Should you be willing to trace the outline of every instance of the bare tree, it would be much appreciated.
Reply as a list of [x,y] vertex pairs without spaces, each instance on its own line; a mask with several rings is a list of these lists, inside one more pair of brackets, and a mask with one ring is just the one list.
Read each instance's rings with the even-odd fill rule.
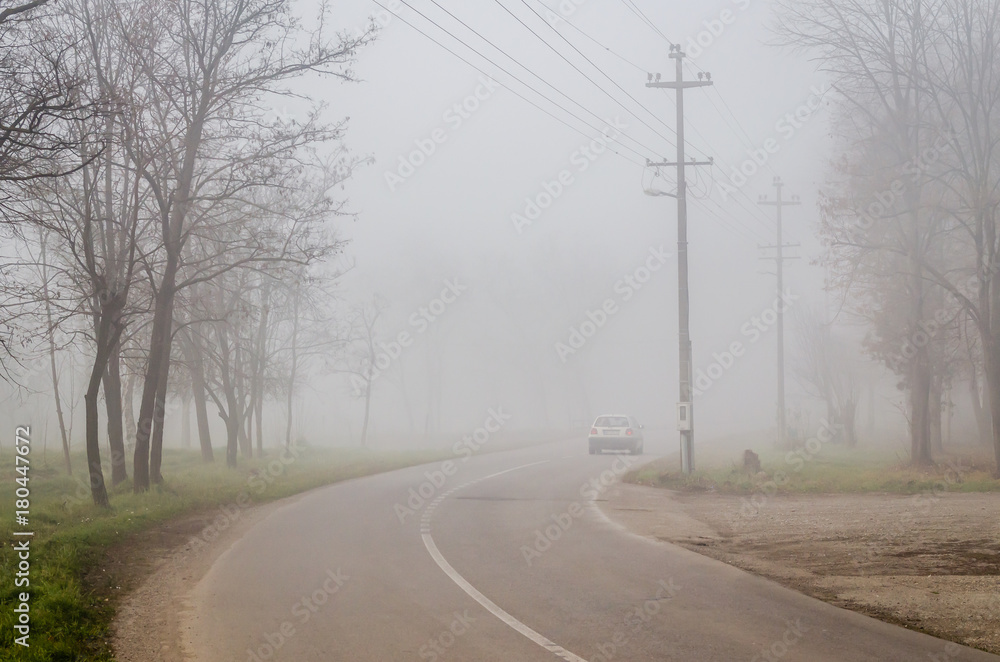
[[50,39],[49,24],[44,13],[49,0],[31,0],[13,3],[0,10],[0,211],[6,213],[11,195],[18,192],[19,188],[10,189],[5,185],[22,183],[37,178],[61,176],[68,167],[60,158],[74,147],[73,140],[62,131],[61,121],[82,109],[75,92],[76,78],[65,69],[68,46],[58,39]]
[[55,338],[57,330],[52,311],[52,299],[49,289],[49,272],[48,257],[44,232],[39,228],[39,240],[42,292],[44,300],[46,324],[45,333],[48,342],[48,346],[54,402],[60,433],[67,475],[72,475],[72,466],[69,447],[69,439],[62,407],[62,400],[59,387],[59,373],[56,360],[56,343]]
[[825,403],[827,421],[841,431],[845,445],[854,448],[857,444],[857,423],[856,418],[863,381],[857,362],[857,357],[848,341],[834,335],[831,323],[821,318],[819,314],[807,307],[801,307],[795,311],[797,350],[795,374],[804,390]]
[[[900,336],[915,337],[931,317],[927,307],[929,250],[942,221],[934,212],[933,165],[921,161],[927,149],[940,139],[941,130],[932,124],[932,102],[925,87],[924,68],[931,39],[929,18],[942,0],[854,0],[846,5],[836,0],[782,0],[779,4],[778,31],[784,42],[819,55],[839,94],[838,123],[842,157],[837,160],[840,180],[831,184],[825,201],[822,234],[829,248],[827,261],[844,292],[860,296],[860,307],[898,330]],[[928,347],[919,343],[898,367],[904,374],[909,400],[912,463],[920,465],[932,463],[930,399],[933,377]]]
[[348,66],[357,48],[373,38],[369,32],[356,39],[328,36],[322,14],[315,30],[305,31],[282,0],[195,0],[156,6],[156,10],[144,14],[145,29],[132,39],[132,52],[142,60],[146,78],[142,90],[151,97],[155,111],[133,126],[133,133],[156,143],[160,157],[156,165],[140,171],[154,192],[159,207],[161,239],[165,258],[158,279],[151,332],[149,358],[143,387],[134,460],[134,490],[147,490],[151,480],[160,481],[159,469],[166,379],[171,346],[174,304],[186,244],[199,219],[213,214],[213,206],[270,180],[274,163],[293,160],[302,146],[339,140],[345,125],[323,126],[315,112],[303,122],[265,122],[266,99],[273,94],[286,94],[285,82],[308,72],[317,72],[352,81]]
[[378,339],[378,331],[379,321],[387,306],[377,295],[371,302],[355,307],[349,316],[350,332],[350,349],[343,359],[343,366],[339,371],[348,375],[351,383],[351,393],[356,398],[362,399],[364,403],[364,410],[360,444],[364,447],[368,442],[368,433],[371,415],[371,404],[374,385],[380,374],[391,366],[387,362],[391,360],[387,355],[379,352]]

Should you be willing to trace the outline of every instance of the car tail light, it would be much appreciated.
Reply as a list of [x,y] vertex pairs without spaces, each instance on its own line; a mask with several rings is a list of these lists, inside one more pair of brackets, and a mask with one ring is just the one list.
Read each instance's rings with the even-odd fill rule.
[[599,434],[598,433],[598,431],[596,427],[594,427],[593,429],[592,427],[590,434],[595,435]]
[[626,435],[631,435],[633,434],[633,430],[630,428],[629,427],[626,431]]

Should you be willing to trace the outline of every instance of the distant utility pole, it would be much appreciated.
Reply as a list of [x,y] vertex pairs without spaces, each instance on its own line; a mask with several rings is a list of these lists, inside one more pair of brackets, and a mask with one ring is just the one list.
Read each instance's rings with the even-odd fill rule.
[[784,244],[782,234],[782,209],[786,206],[799,206],[801,202],[798,196],[793,196],[791,201],[784,200],[782,194],[784,184],[779,177],[775,177],[773,183],[776,190],[776,199],[772,201],[768,200],[766,196],[761,196],[759,204],[776,207],[777,242],[775,246],[760,246],[762,250],[776,250],[775,255],[761,257],[765,260],[774,260],[776,264],[777,290],[778,295],[777,322],[778,361],[777,372],[777,425],[778,429],[777,442],[779,448],[785,448],[787,444],[786,433],[787,435],[785,396],[784,337],[784,329],[783,278],[783,265],[785,261],[799,258],[792,256],[787,258],[784,254],[784,249],[798,247],[800,244]]
[[679,293],[678,299],[679,311],[679,384],[678,429],[680,433],[681,459],[681,471],[688,474],[694,471],[694,425],[692,383],[693,375],[692,347],[689,325],[689,303],[687,233],[687,198],[686,167],[713,165],[712,159],[706,162],[686,161],[684,121],[684,90],[688,88],[712,86],[711,75],[707,73],[699,73],[699,81],[684,81],[683,62],[685,55],[679,45],[671,45],[669,57],[676,60],[676,80],[672,82],[660,82],[660,74],[650,74],[646,87],[675,89],[677,96],[677,162],[646,162],[649,167],[677,167],[677,209]]

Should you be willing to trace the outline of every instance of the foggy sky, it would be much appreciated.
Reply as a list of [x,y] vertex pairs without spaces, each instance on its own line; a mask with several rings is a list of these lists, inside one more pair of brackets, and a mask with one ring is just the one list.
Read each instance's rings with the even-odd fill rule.
[[[502,402],[517,414],[536,418],[538,378],[547,379],[551,423],[562,423],[577,410],[584,389],[591,408],[581,419],[611,411],[630,412],[648,423],[672,425],[677,392],[676,205],[672,198],[643,195],[642,168],[615,153],[603,153],[582,173],[571,157],[590,141],[501,87],[456,127],[454,107],[476,92],[482,75],[394,17],[375,44],[361,54],[356,70],[365,82],[330,94],[331,107],[351,117],[350,145],[376,158],[347,188],[360,219],[348,227],[357,268],[344,280],[347,293],[377,291],[393,302],[386,329],[407,329],[406,317],[435,296],[443,279],[456,277],[470,289],[440,323],[450,347],[446,371],[447,408],[450,417],[475,419],[485,405]],[[712,73],[716,90],[686,92],[689,156],[714,156],[718,166],[695,173],[693,195],[704,195],[712,178],[720,183],[770,139],[780,148],[728,203],[716,186],[707,205],[692,200],[689,213],[692,329],[695,367],[707,368],[734,340],[744,342],[746,354],[696,402],[697,424],[703,435],[773,425],[775,340],[773,329],[755,342],[740,330],[774,302],[774,278],[757,273],[773,266],[759,260],[758,243],[774,244],[773,209],[752,210],[760,192],[774,196],[771,181],[777,172],[805,205],[786,211],[785,241],[803,242],[802,259],[788,268],[786,284],[816,301],[823,274],[808,261],[818,251],[813,239],[816,194],[825,170],[826,117],[821,108],[790,136],[785,115],[797,111],[825,82],[810,62],[768,45],[769,2],[640,3],[640,7],[674,42],[708,44],[693,64]],[[674,140],[675,110],[672,92],[645,88],[645,74],[600,49],[569,26],[558,22],[559,30],[634,97],[666,122],[664,128],[597,72],[516,1],[507,5],[638,116],[631,116],[492,2],[445,4],[472,27],[600,117],[628,124],[624,131],[649,147],[648,152],[673,161],[675,151],[641,121]],[[568,21],[633,63],[672,79],[674,62],[667,58],[668,44],[619,2],[590,0],[560,5]],[[620,304],[620,311],[564,364],[555,348],[609,297]],[[565,106],[569,104],[427,2],[413,5]],[[518,233],[511,218],[565,169],[574,181],[537,220]],[[672,258],[628,303],[614,288],[619,279],[641,267],[650,249],[663,247]],[[447,138],[408,179],[391,191],[385,176],[438,128]],[[404,7],[399,13],[463,55],[469,51]],[[539,98],[487,62],[483,69],[535,101]],[[380,10],[375,4],[349,3],[352,18]],[[392,388],[383,388],[380,417],[393,407]],[[581,125],[543,100],[538,103],[577,127]],[[407,350],[416,364],[424,348],[418,344]],[[505,312],[500,314],[490,293],[503,297]],[[524,360],[507,362],[507,349]],[[742,128],[727,114],[725,104],[734,111]],[[613,146],[634,161],[640,158]]]
[[[352,266],[338,286],[342,309],[378,294],[390,304],[380,329],[386,343],[406,331],[412,342],[377,381],[373,409],[375,433],[424,429],[430,380],[441,379],[440,419],[445,432],[460,432],[480,424],[489,407],[502,406],[512,414],[511,427],[586,425],[601,413],[630,413],[649,425],[673,426],[677,396],[677,314],[676,203],[672,198],[645,196],[643,159],[617,145],[599,155],[583,152],[601,132],[584,126],[394,0],[385,4],[485,70],[492,80],[367,0],[336,2],[334,13],[339,30],[363,30],[372,15],[383,26],[377,41],[357,54],[357,84],[311,79],[302,83],[326,102],[328,120],[350,116],[347,147],[375,161],[357,171],[344,190],[356,218],[339,221],[342,235],[351,242],[339,267]],[[757,245],[774,243],[773,208],[756,208],[759,194],[773,195],[772,179],[777,172],[804,204],[786,211],[785,242],[802,242],[801,259],[789,265],[785,282],[801,300],[823,305],[822,271],[810,263],[820,250],[814,238],[816,199],[827,165],[827,118],[817,94],[825,80],[804,58],[768,45],[771,7],[763,0],[639,1],[639,5],[667,37],[689,50],[700,37],[702,51],[685,71],[710,70],[716,88],[686,92],[688,157],[715,157],[717,166],[692,173],[690,204],[691,323],[695,370],[707,370],[718,353],[741,341],[746,352],[695,403],[700,440],[738,430],[762,430],[775,425],[775,336],[772,327],[754,339],[745,326],[774,304],[775,283]],[[603,119],[600,123],[546,87],[425,0],[411,3],[538,89],[598,127],[638,139],[643,156],[673,160],[676,152],[656,131],[675,141],[674,92],[645,88],[646,71],[674,75],[666,41],[638,19],[623,2],[607,0],[546,0],[548,8],[643,70],[595,46],[562,20],[556,28],[656,117],[651,116],[582,59],[517,0],[504,3],[635,114],[628,113],[491,1],[441,3],[516,59]],[[301,433],[317,442],[358,436],[361,409],[344,375],[319,375],[300,393]],[[610,299],[616,310],[581,349],[568,356],[556,348]],[[719,187],[733,171],[769,144],[768,163],[728,200]],[[516,227],[514,215],[561,177],[565,179],[551,205],[531,225]],[[432,140],[435,150],[403,181],[387,182],[387,173],[399,174],[400,161]],[[639,290],[620,283],[658,253],[669,257]],[[443,293],[450,283],[463,291],[432,321],[420,312]],[[51,414],[46,394],[8,402],[7,410]],[[582,131],[581,135],[494,82],[509,86]],[[787,117],[811,102],[815,111],[791,129]],[[789,367],[789,407],[809,402],[796,390]],[[275,113],[302,112],[291,100],[277,103]],[[269,423],[277,431],[283,423],[276,412]],[[427,370],[440,361],[440,375]],[[300,3],[304,16],[315,8]]]

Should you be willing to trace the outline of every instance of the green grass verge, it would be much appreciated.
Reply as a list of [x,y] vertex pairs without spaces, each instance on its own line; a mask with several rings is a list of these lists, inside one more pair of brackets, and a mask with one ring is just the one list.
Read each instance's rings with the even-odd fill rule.
[[1000,491],[1000,481],[992,478],[992,457],[980,451],[966,452],[937,460],[937,466],[925,469],[910,467],[895,454],[882,451],[849,449],[838,445],[826,444],[811,454],[807,448],[790,452],[766,451],[758,453],[765,476],[753,476],[743,470],[741,454],[702,461],[698,470],[689,475],[680,474],[676,459],[655,461],[631,472],[625,478],[626,482],[683,491],[715,491],[719,493],[749,495],[764,488],[780,493],[824,494],[829,493],[883,493],[916,494],[932,491],[973,492]]
[[[15,644],[18,594],[26,589],[15,587],[18,558],[14,548],[14,522],[16,475],[10,450],[0,458],[0,482],[4,487],[0,501],[0,660],[103,662],[114,660],[110,645],[110,625],[115,611],[114,597],[93,588],[85,578],[98,567],[106,550],[162,523],[184,515],[242,503],[263,503],[335,482],[450,457],[447,452],[379,452],[350,449],[301,448],[298,457],[286,464],[277,461],[277,453],[261,459],[241,460],[239,469],[225,469],[224,454],[217,452],[217,463],[205,466],[197,451],[164,450],[163,474],[166,482],[144,495],[132,495],[130,481],[117,487],[111,494],[112,510],[101,510],[91,504],[85,476],[67,477],[60,467],[32,462],[29,473],[30,503],[30,529],[36,533],[30,544],[30,648]],[[86,471],[83,456],[73,457],[75,472]]]

